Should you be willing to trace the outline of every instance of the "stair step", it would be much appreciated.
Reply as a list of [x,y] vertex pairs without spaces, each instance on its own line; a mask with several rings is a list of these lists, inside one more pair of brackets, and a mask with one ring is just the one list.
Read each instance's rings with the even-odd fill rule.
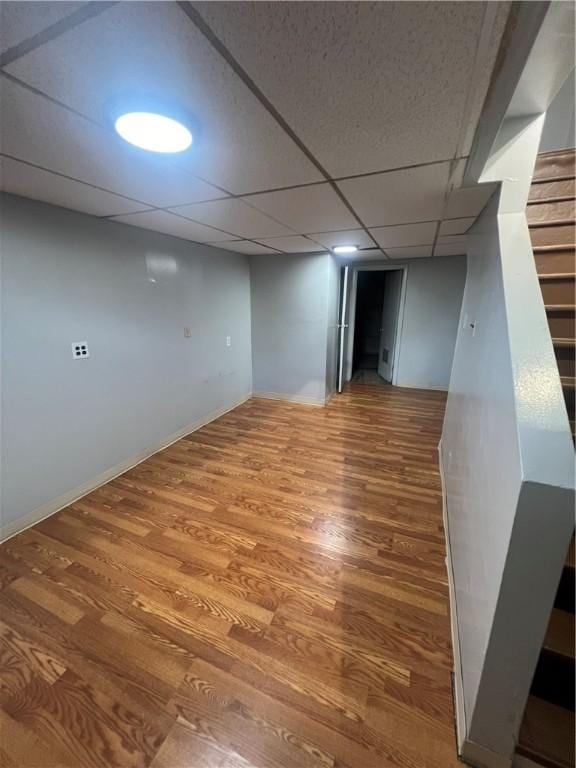
[[574,614],[554,608],[552,612],[544,642],[543,648],[550,652],[574,661],[575,653],[575,618]]
[[[557,227],[574,227],[576,220],[574,217],[570,216],[566,218],[552,219],[530,221],[529,226],[531,230],[543,229]],[[541,205],[546,204],[551,201],[542,200],[538,200],[527,204],[530,205]],[[575,199],[571,197],[565,200],[557,201],[552,202],[569,202]]]
[[574,221],[576,213],[576,200],[568,200],[570,201],[548,203],[536,202],[527,207],[526,214],[529,225],[539,224],[546,227],[561,224],[566,224]]
[[528,700],[520,733],[518,749],[518,753],[538,762],[548,768],[574,768],[575,753],[574,746],[574,713],[544,701],[531,695]]
[[562,387],[566,388],[570,388],[572,389],[576,388],[576,377],[574,376],[560,376]]
[[564,251],[571,255],[573,255],[576,251],[576,243],[561,242],[555,243],[547,241],[541,245],[532,238],[532,246],[534,252],[543,253],[552,253],[560,251]]
[[576,271],[576,249],[568,248],[564,246],[549,246],[533,247],[534,257],[537,271],[539,275],[550,274],[557,274],[572,271]]
[[561,179],[537,181],[531,185],[528,202],[529,204],[535,200],[550,201],[560,199],[570,198],[576,196],[576,181],[573,177],[568,179]]
[[552,338],[567,339],[573,339],[576,335],[576,319],[574,310],[574,306],[561,304],[546,304],[545,306],[548,319],[548,325]]
[[574,158],[574,149],[568,149],[566,150],[556,150],[551,152],[541,153],[537,158],[533,175],[533,182],[556,181],[560,179],[570,179],[576,177]]
[[[575,281],[573,276],[566,276],[556,273],[548,273],[538,275],[543,299],[545,305],[569,304],[574,301]],[[563,336],[568,335],[563,333],[556,333],[557,336]]]
[[576,346],[576,340],[573,338],[568,338],[552,337],[552,342],[554,347],[565,348],[570,348]]
[[548,273],[540,275],[539,276],[540,281],[561,280],[574,280],[576,277],[576,272],[563,272],[561,273]]

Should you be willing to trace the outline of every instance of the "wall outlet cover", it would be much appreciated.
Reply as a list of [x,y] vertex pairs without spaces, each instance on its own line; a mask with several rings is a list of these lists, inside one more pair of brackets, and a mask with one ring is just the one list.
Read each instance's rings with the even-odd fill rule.
[[88,346],[86,341],[79,342],[75,342],[71,344],[72,350],[72,354],[74,359],[82,359],[90,357]]

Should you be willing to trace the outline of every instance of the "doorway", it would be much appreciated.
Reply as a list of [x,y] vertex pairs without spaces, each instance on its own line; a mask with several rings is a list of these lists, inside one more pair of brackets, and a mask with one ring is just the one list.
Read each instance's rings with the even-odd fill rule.
[[362,270],[358,269],[352,282],[350,299],[349,358],[349,369],[347,378],[355,383],[390,385],[394,383],[394,369],[396,356],[396,348],[404,273],[403,269]]

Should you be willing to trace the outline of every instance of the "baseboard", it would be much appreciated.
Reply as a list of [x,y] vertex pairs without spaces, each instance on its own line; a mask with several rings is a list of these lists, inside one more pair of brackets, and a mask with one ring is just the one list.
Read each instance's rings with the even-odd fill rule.
[[401,388],[407,388],[420,390],[435,391],[448,392],[448,387],[442,386],[433,386],[431,385],[427,386],[419,384],[407,383],[401,383],[393,382],[393,386]]
[[511,760],[484,747],[470,740],[466,739],[462,747],[460,754],[461,759],[475,768],[511,768],[512,764]]
[[439,468],[441,487],[444,532],[446,545],[446,562],[448,581],[450,612],[450,622],[454,664],[453,674],[454,678],[454,695],[456,730],[458,749],[461,753],[463,744],[466,740],[466,716],[464,702],[462,669],[461,664],[458,623],[451,551],[447,505],[442,447],[442,439],[438,445]]
[[459,628],[457,611],[449,529],[442,445],[441,439],[438,446],[443,515],[443,522],[446,545],[446,562],[448,582],[450,609],[450,622],[454,664],[453,674],[454,686],[454,704],[457,744],[459,756],[463,761],[476,768],[511,768],[511,760],[476,743],[467,737],[467,726],[463,687],[463,678],[459,638]]
[[262,392],[253,392],[252,397],[255,398],[259,398],[277,400],[317,406],[325,406],[327,402],[326,398],[316,398],[305,396],[280,393]]
[[167,447],[238,407],[251,398],[251,392],[231,405],[214,411],[150,446],[140,453],[121,462],[83,484],[37,508],[23,517],[17,520],[0,527],[0,543],[5,541],[47,518],[119,476]]

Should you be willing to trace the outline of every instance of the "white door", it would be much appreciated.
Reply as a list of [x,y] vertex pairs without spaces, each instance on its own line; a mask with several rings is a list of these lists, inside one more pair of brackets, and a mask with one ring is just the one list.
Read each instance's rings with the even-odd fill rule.
[[386,271],[386,280],[384,293],[379,351],[378,368],[378,374],[388,382],[392,381],[394,355],[403,274],[402,270]]
[[348,299],[348,285],[349,267],[345,266],[341,268],[340,281],[340,303],[339,312],[338,335],[337,382],[337,392],[341,393],[343,389],[345,356],[346,330],[348,327],[347,319]]

